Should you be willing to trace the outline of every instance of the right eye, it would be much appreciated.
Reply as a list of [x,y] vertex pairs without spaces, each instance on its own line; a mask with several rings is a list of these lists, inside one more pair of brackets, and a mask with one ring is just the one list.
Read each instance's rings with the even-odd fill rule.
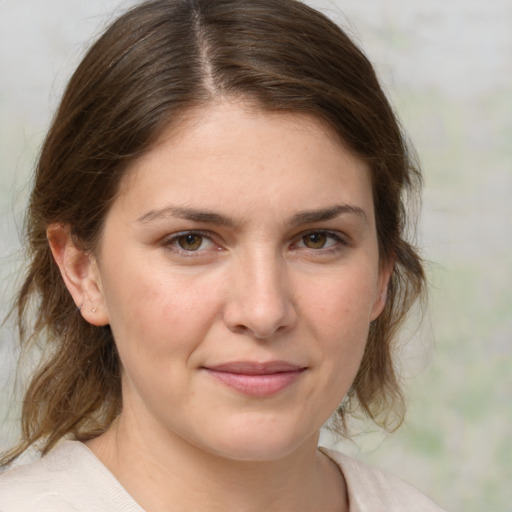
[[210,249],[215,245],[209,237],[202,233],[198,232],[185,232],[181,233],[178,233],[166,239],[163,245],[168,248],[174,249],[182,253],[188,253],[201,252]]

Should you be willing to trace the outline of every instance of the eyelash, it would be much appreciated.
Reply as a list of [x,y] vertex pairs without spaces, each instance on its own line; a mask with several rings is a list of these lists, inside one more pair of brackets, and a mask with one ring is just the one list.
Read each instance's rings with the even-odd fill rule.
[[[308,230],[298,235],[290,246],[295,247],[299,244],[304,242],[304,246],[299,248],[318,254],[330,254],[338,252],[349,245],[349,242],[337,232],[326,230]],[[218,250],[222,248],[213,239],[212,234],[208,232],[193,230],[176,233],[162,240],[162,246],[167,249],[175,251],[179,254],[188,257],[200,257],[207,249],[188,250],[181,247],[177,246],[180,238],[188,236],[197,236],[202,238],[201,244],[206,240]],[[304,240],[306,236],[317,235],[325,236],[327,240],[330,239],[335,242],[326,247],[312,248],[306,246]]]

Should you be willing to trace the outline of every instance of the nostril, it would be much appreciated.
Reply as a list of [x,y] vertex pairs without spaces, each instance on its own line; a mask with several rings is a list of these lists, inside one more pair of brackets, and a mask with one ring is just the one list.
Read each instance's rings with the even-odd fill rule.
[[229,330],[237,334],[250,334],[250,329],[244,325],[238,324],[237,325],[231,326],[228,325]]

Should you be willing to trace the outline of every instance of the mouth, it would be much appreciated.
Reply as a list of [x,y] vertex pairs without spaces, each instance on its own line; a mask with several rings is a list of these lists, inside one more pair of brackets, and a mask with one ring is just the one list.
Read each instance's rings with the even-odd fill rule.
[[245,361],[237,361],[203,368],[210,376],[230,388],[240,393],[251,397],[262,398],[274,395],[284,390],[296,382],[307,368],[284,361],[273,361],[265,363],[261,363]]

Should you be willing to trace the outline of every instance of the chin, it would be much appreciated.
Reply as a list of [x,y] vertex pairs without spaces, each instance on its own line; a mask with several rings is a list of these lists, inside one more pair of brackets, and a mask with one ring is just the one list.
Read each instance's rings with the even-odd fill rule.
[[220,436],[214,444],[213,439],[209,440],[208,446],[202,446],[214,454],[228,459],[240,461],[271,461],[285,458],[293,453],[302,446],[309,443],[316,448],[319,433],[315,431],[314,433],[296,432],[288,425],[282,425],[274,421],[270,421],[265,425],[260,421],[250,425],[240,425],[224,430],[229,434]]

